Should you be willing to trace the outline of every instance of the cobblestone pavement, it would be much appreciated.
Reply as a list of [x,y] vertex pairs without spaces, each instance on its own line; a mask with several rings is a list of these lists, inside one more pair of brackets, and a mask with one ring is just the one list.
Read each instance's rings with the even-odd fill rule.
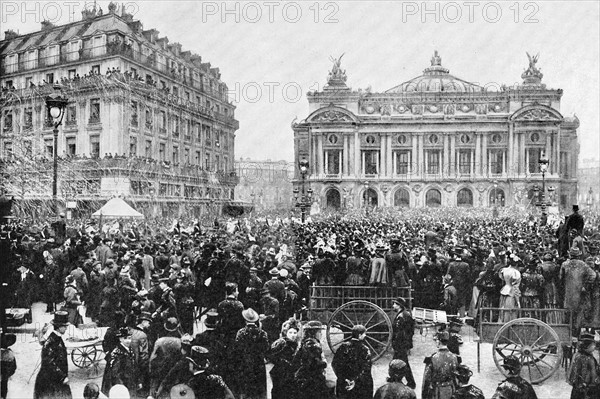
[[[32,398],[34,385],[41,354],[41,347],[31,333],[19,333],[16,344],[12,347],[17,359],[17,373],[10,379],[8,399],[17,398]],[[492,344],[480,344],[480,372],[477,371],[477,345],[472,327],[465,327],[462,332],[464,343],[461,349],[461,355],[464,363],[470,366],[474,372],[471,382],[482,389],[487,399],[491,397],[498,383],[504,378],[495,365],[492,358]],[[414,347],[410,357],[410,361],[417,385],[417,395],[419,399],[424,367],[423,358],[435,352],[436,346],[432,336],[432,331],[424,331],[422,336],[417,331],[414,340]],[[555,375],[541,384],[534,387],[540,399],[565,399],[570,397],[570,387],[565,381],[565,371],[562,367]],[[101,384],[102,377],[89,378],[89,370],[77,368],[69,358],[70,383],[74,398],[82,398],[83,387],[91,381]],[[393,355],[390,350],[374,364],[373,373],[375,388],[384,384],[387,376],[387,367]],[[42,325],[53,317],[45,312],[45,304],[35,304],[33,311],[33,325],[26,325],[30,330],[37,325]],[[323,343],[327,359],[331,363],[332,355],[323,336]],[[330,366],[327,367],[328,379],[335,380],[335,376]],[[102,370],[104,362],[100,363]]]

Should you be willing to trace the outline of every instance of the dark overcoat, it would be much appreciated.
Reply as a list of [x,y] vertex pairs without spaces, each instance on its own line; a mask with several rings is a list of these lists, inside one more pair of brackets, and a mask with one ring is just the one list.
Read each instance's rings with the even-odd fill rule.
[[56,399],[73,398],[69,384],[63,384],[64,379],[68,377],[68,368],[67,351],[62,337],[53,331],[44,343],[42,350],[41,361],[41,367],[36,379],[34,389],[34,399]]

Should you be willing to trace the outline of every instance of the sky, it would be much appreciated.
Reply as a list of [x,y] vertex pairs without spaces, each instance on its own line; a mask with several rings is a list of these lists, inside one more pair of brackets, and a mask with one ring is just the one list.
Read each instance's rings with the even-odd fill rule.
[[[309,115],[306,92],[324,87],[331,64],[330,57],[343,55],[342,68],[346,70],[348,86],[354,89],[371,87],[374,92],[381,92],[422,74],[436,49],[442,58],[442,65],[459,78],[480,84],[514,85],[521,82],[521,74],[528,65],[527,52],[540,55],[537,65],[544,75],[542,82],[552,89],[564,89],[560,112],[566,117],[576,114],[579,119],[580,160],[600,159],[600,1],[467,1],[445,2],[399,1],[172,1],[125,1],[119,3],[144,24],[144,29],[155,28],[172,43],[179,42],[186,49],[202,56],[202,60],[220,68],[222,79],[229,87],[240,129],[236,133],[235,156],[260,160],[293,160],[293,132],[290,125],[294,118],[303,119]],[[58,24],[81,19],[81,9],[93,6],[93,1],[83,2],[65,0],[36,2],[0,0],[1,30],[13,29],[22,34],[39,30],[42,19]],[[107,12],[108,2],[98,0],[97,5]]]

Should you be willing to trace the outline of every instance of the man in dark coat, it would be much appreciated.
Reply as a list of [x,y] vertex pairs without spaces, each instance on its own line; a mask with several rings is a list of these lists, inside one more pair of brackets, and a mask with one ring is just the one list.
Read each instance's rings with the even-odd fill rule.
[[461,318],[465,316],[465,309],[468,305],[470,300],[472,283],[471,278],[471,272],[469,264],[463,261],[460,254],[456,252],[462,249],[456,248],[454,259],[449,265],[446,274],[451,276],[457,292],[457,303]]
[[225,353],[226,349],[221,335],[218,331],[219,321],[220,316],[216,310],[210,310],[206,313],[206,317],[204,322],[206,330],[196,335],[192,342],[194,346],[200,346],[204,347],[209,351],[208,356],[210,363],[207,371],[214,374],[221,375]]
[[196,398],[227,399],[233,399],[235,398],[231,390],[220,376],[209,371],[210,361],[206,357],[211,353],[199,353],[203,351],[194,350],[200,347],[192,347],[191,362],[192,375],[186,384],[193,390]]
[[148,330],[152,321],[151,315],[147,312],[143,312],[138,318],[138,325],[131,329],[131,345],[130,347],[133,354],[134,365],[137,394],[147,393],[149,389],[149,360],[150,356],[149,349],[149,343],[147,335]]
[[401,359],[406,365],[406,370],[404,371],[407,381],[407,386],[413,389],[417,388],[408,359],[408,353],[413,346],[414,320],[411,314],[406,308],[406,302],[404,298],[399,298],[393,301],[393,308],[397,313],[393,322],[393,326],[392,347],[394,351],[394,359]]
[[573,212],[569,217],[566,223],[567,227],[567,231],[570,231],[572,229],[576,229],[580,235],[583,233],[584,224],[585,224],[583,216],[579,214],[579,206],[577,205],[573,205]]
[[493,399],[513,398],[518,399],[537,399],[537,396],[531,384],[520,376],[521,364],[519,359],[515,355],[511,355],[504,358],[503,367],[508,371],[509,375],[504,381],[499,384],[492,398]]
[[63,339],[63,335],[66,331],[68,323],[68,316],[67,312],[61,311],[57,311],[52,322],[54,329],[43,345],[41,359],[41,367],[35,382],[34,395],[34,399],[68,399],[72,398],[71,390],[69,385],[67,351]]
[[372,363],[371,360],[371,353],[368,347],[364,342],[366,335],[366,329],[363,325],[357,324],[352,329],[352,337],[350,341],[342,343],[335,353],[332,362],[332,367],[337,377],[336,394],[338,398],[353,399],[370,398],[373,394],[373,380],[371,372]]
[[594,335],[585,333],[579,336],[578,351],[574,358],[569,371],[567,380],[569,384],[573,386],[571,395],[571,399],[590,399],[600,397],[600,378],[598,364],[593,355],[596,344],[594,340]]
[[406,363],[399,359],[393,359],[389,365],[389,376],[386,384],[377,389],[373,399],[416,399],[416,394],[412,388],[406,386],[402,383],[402,379],[405,377],[406,367]]
[[247,309],[243,311],[243,316],[246,321],[246,326],[239,331],[236,337],[234,347],[234,351],[237,355],[238,363],[238,371],[236,375],[235,389],[241,399],[266,399],[267,393],[265,358],[270,348],[266,332],[261,329],[258,324],[259,320],[259,316],[257,312],[252,309]]
[[243,304],[237,299],[239,294],[238,285],[232,282],[228,282],[225,284],[226,294],[226,298],[219,303],[217,309],[221,322],[219,330],[223,337],[223,342],[226,347],[229,347],[234,341],[239,330],[245,326],[244,319],[242,315],[244,308]]
[[182,345],[190,345],[192,336],[186,335],[184,344],[184,337],[181,338],[173,336],[165,336],[161,337],[155,342],[153,350],[149,360],[150,389],[149,396],[156,397],[156,392],[161,382],[174,365],[183,357],[182,352]]
[[451,398],[452,399],[485,399],[483,392],[477,387],[469,383],[470,378],[473,374],[469,367],[465,365],[459,365],[454,373],[456,377],[457,383],[457,387]]
[[16,341],[16,334],[3,334],[1,335],[0,364],[0,376],[1,380],[0,397],[5,398],[7,397],[8,389],[8,382],[10,377],[16,372],[17,364],[14,354],[10,348]]
[[456,355],[449,351],[446,345],[449,338],[448,332],[444,331],[438,335],[439,344],[438,351],[429,357],[426,357],[424,362],[426,366],[423,378],[422,393],[422,398],[450,399],[455,389],[455,381],[454,372],[458,365],[458,359]]

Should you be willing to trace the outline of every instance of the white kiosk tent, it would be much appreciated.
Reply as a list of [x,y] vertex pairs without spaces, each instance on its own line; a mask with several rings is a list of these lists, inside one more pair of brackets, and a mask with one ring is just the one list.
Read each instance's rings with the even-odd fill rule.
[[112,198],[97,211],[92,214],[92,218],[119,219],[145,219],[144,215],[134,209],[129,205],[121,198]]

